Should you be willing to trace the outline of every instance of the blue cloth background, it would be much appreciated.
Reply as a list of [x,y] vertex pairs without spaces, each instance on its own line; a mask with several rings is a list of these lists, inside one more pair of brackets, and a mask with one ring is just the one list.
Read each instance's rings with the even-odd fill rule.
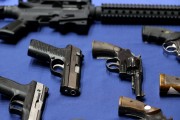
[[[159,74],[164,73],[175,76],[180,76],[179,64],[175,57],[168,57],[163,55],[163,50],[161,46],[146,44],[142,42],[141,31],[142,25],[102,25],[98,23],[92,25],[88,35],[81,36],[74,33],[70,33],[66,35],[53,31],[53,29],[46,27],[41,28],[38,32],[31,33],[24,38],[18,43],[16,45],[6,44],[0,41],[0,75],[16,81],[23,84],[27,84],[32,80],[36,80],[44,84],[49,87],[49,97],[48,97],[43,115],[43,120],[123,120],[132,119],[118,116],[118,103],[120,95],[132,98],[136,96],[132,93],[130,81],[124,81],[120,80],[118,74],[107,72],[105,65],[105,60],[97,60],[92,58],[92,41],[97,40],[107,42],[124,48],[128,48],[136,55],[140,55],[142,56],[144,72],[144,81],[143,83],[145,95],[145,103],[162,109],[165,115],[168,117],[172,116],[176,120],[180,120],[180,97],[169,97],[161,98],[159,95]],[[81,89],[82,93],[80,97],[76,97],[74,98],[61,95],[59,91],[60,85],[60,78],[53,76],[48,67],[38,63],[31,57],[27,56],[27,52],[30,41],[33,38],[58,47],[63,48],[68,44],[72,44],[80,48],[85,56],[82,71],[81,82],[82,86]],[[169,4],[180,5],[179,0],[112,0],[93,0],[93,4],[98,5],[102,3],[115,3],[160,4]],[[19,120],[19,116],[10,114],[8,110],[9,104],[9,100],[6,99],[0,95],[0,120]],[[0,5],[16,5],[18,0],[6,0],[0,1]],[[176,31],[180,31],[179,26],[160,26]],[[10,22],[1,20],[0,23],[0,27],[2,27]]]

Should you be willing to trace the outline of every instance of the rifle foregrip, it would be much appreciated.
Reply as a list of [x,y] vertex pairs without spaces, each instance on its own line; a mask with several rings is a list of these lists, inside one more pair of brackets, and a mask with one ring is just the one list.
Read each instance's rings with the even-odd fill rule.
[[109,23],[112,24],[153,24],[180,24],[179,12],[180,6],[172,5],[153,5],[131,4],[102,4],[102,6],[97,8],[96,11],[97,15],[96,15],[98,20],[99,19],[105,24]]
[[135,100],[125,97],[120,97],[119,102],[119,116],[124,115],[131,115],[137,117],[144,118],[146,114],[147,115],[151,115],[159,113],[161,110],[157,108],[155,108],[145,104],[142,102]]
[[93,41],[92,46],[92,54],[94,58],[103,57],[115,57],[116,55],[116,51],[117,53],[120,49],[120,48],[111,44],[105,43],[106,42]]
[[26,91],[25,86],[15,82],[6,78],[2,77],[0,77],[0,93],[1,93],[11,98],[16,95],[18,94],[19,95],[22,97],[24,97],[26,95]]
[[170,76],[165,74],[160,74],[160,94],[161,96],[168,95],[180,95],[180,78],[174,76]]

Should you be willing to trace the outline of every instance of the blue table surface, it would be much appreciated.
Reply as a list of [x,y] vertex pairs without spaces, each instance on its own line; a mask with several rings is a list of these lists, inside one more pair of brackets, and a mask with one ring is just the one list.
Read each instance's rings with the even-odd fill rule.
[[[97,23],[92,25],[88,35],[81,36],[74,33],[70,33],[66,35],[53,31],[53,29],[46,27],[41,28],[38,32],[31,33],[24,38],[15,45],[6,44],[0,41],[0,76],[6,77],[22,84],[26,84],[33,80],[40,82],[49,87],[49,96],[47,99],[45,108],[43,114],[43,120],[126,120],[131,118],[121,117],[118,116],[118,103],[120,95],[135,99],[135,95],[132,93],[130,81],[124,81],[119,79],[119,75],[115,73],[111,73],[106,70],[105,64],[105,60],[92,59],[92,41],[97,40],[107,42],[124,48],[128,48],[136,55],[141,55],[143,61],[144,79],[143,86],[145,94],[145,103],[162,109],[164,114],[168,117],[172,117],[176,120],[180,120],[180,97],[167,97],[163,98],[159,96],[159,74],[163,73],[174,76],[179,76],[180,71],[178,62],[174,56],[164,56],[162,47],[156,45],[143,43],[142,40],[141,33],[142,25],[104,25]],[[80,48],[85,56],[82,69],[81,84],[81,90],[82,94],[78,97],[69,97],[61,95],[59,91],[60,85],[60,78],[51,75],[49,67],[37,64],[35,60],[27,55],[28,47],[31,39],[36,39],[55,46],[57,47],[64,48],[68,43]],[[98,1],[93,0],[93,4],[97,5],[101,5],[101,3],[105,3],[152,4],[167,4],[180,5],[179,0],[124,0],[96,0]],[[19,116],[10,114],[8,110],[10,100],[4,99],[4,97],[0,96],[0,120],[20,120]],[[4,0],[0,1],[0,5],[14,5],[18,3],[18,0]],[[180,26],[160,26],[176,31],[180,31]],[[0,27],[2,27],[10,22],[2,20],[0,22]]]

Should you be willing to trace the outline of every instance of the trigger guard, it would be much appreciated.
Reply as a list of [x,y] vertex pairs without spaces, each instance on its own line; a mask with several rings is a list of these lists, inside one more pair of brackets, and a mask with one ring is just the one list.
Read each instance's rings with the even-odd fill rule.
[[[119,71],[118,66],[119,68],[118,60],[116,59],[110,59],[106,61],[106,68],[111,72],[119,73]],[[112,68],[112,66],[115,66],[115,68]]]
[[64,64],[63,61],[62,61],[58,59],[52,59],[50,63],[50,69],[52,74],[56,76],[62,77],[63,75],[63,74],[60,70],[60,72],[55,71],[54,68],[58,66],[61,68],[64,68],[61,66],[60,65]]
[[[23,109],[23,101],[19,100],[19,97],[17,96],[15,96],[11,99],[9,107],[9,112],[14,114],[21,115],[22,115]],[[20,107],[15,107],[15,106],[19,106]]]
[[[172,42],[166,42],[168,43],[164,43],[163,46],[164,52],[168,54],[173,54],[177,53],[177,49],[176,45]],[[171,50],[168,49],[173,49]]]

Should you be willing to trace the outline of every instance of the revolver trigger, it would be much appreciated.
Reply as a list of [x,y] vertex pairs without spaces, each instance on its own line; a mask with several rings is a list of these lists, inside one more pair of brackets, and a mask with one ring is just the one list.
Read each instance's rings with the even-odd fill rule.
[[107,60],[106,65],[107,69],[111,72],[114,72],[119,73],[119,63],[117,59],[115,58],[113,59],[111,59]]
[[163,44],[164,53],[169,54],[175,54],[179,51],[177,51],[177,47],[175,43],[171,41],[167,42]]
[[64,68],[64,62],[62,60],[58,59],[52,59],[50,63],[50,67],[51,73],[57,76],[62,77],[63,73],[62,72]]
[[11,100],[9,107],[10,114],[11,113],[21,115],[22,115],[23,109],[23,101],[20,101],[18,98],[18,96],[14,96]]

